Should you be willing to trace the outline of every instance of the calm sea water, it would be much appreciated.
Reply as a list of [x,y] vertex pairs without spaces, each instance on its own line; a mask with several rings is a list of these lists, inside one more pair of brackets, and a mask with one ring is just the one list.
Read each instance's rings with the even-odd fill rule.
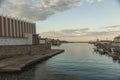
[[66,43],[68,44],[63,44],[59,47],[52,47],[54,48],[65,49],[65,52],[54,57],[48,60],[33,66],[28,70],[18,74],[0,74],[0,80],[120,80],[120,63],[119,65],[118,61],[113,60],[111,57],[104,55],[100,55],[99,53],[95,53],[93,49],[94,47],[95,46],[85,43]]

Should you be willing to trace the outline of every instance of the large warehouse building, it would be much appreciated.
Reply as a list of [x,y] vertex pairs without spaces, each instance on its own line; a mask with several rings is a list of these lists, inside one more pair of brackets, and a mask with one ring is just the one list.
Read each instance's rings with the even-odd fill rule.
[[14,18],[4,16],[0,16],[0,45],[23,45],[30,44],[28,45],[38,43],[37,41],[38,35],[36,33],[36,24],[31,22],[26,21]]
[[36,31],[35,27],[35,23],[33,23],[25,21],[20,20],[13,18],[6,17],[4,16],[0,16],[0,37],[24,37],[23,34],[26,33],[31,33],[35,34],[36,33],[35,29]]

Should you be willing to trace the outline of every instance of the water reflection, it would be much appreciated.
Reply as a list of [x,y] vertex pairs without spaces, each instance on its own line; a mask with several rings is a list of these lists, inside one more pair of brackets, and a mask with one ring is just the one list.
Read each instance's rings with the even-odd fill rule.
[[[107,54],[101,54],[97,52],[95,54],[93,47],[94,49],[94,46],[89,44],[83,43],[69,43],[65,44],[60,45],[62,46],[56,47],[52,47],[55,48],[65,49],[65,52],[50,59],[44,62],[40,63],[37,64],[32,66],[32,67],[27,70],[20,73],[14,74],[6,74],[0,73],[0,80],[102,80],[120,80],[119,73],[120,75],[120,65],[118,64],[113,63],[113,60],[115,62],[117,61],[118,63],[118,58],[116,61],[116,58],[112,58],[114,59],[112,60],[110,56],[106,55]],[[107,56],[103,56],[105,55]],[[101,55],[98,55],[99,54]]]
[[113,53],[108,53],[100,51],[99,48],[95,47],[96,48],[93,48],[95,53],[98,54],[102,55],[100,56],[104,55],[108,57],[111,57],[114,63],[117,63],[115,62],[120,63],[120,54],[118,52],[117,54],[115,53],[111,54]]
[[27,70],[29,71],[25,71],[18,73],[0,73],[0,80],[35,80],[33,79],[35,74],[33,73],[35,73],[35,69],[33,68],[31,69]]

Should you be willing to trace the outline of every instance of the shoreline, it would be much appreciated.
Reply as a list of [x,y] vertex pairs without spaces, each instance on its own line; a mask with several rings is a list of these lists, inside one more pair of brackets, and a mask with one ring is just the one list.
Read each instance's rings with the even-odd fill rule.
[[28,67],[38,62],[41,62],[46,60],[54,56],[63,52],[65,51],[61,49],[53,49],[51,50],[42,51],[41,53],[44,53],[42,54],[29,55],[19,56],[8,58],[1,60],[0,61],[0,73],[7,73],[20,72],[24,70],[25,70],[25,67],[27,70],[27,67],[30,68]]

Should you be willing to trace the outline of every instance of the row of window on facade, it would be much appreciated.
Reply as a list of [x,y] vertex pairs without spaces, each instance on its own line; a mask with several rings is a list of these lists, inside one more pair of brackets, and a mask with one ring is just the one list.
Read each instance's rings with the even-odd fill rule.
[[6,17],[4,16],[0,16],[0,37],[24,37],[24,33],[28,33],[35,34],[36,32],[36,28],[35,23],[33,23],[21,20],[13,18]]
[[120,42],[120,35],[114,38],[114,42]]

